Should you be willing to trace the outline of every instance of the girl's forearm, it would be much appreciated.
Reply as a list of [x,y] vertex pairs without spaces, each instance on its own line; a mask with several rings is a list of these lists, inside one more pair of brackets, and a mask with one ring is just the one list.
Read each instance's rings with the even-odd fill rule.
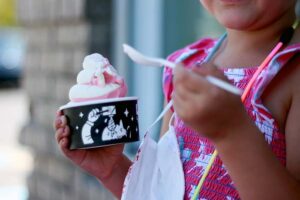
[[300,199],[300,188],[299,184],[278,161],[264,139],[263,135],[251,121],[247,119],[246,126],[242,127],[236,127],[230,130],[231,132],[227,137],[215,142],[216,147],[220,156],[236,186],[239,193],[242,199],[254,199],[258,200],[273,199]]
[[108,177],[104,179],[98,179],[113,195],[119,199],[121,198],[122,192],[123,184],[129,168],[131,166],[132,162],[124,155],[117,164],[112,174]]

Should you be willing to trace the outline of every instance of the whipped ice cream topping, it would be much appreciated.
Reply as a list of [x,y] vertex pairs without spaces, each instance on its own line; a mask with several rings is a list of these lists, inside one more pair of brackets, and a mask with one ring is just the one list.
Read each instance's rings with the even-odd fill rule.
[[69,98],[71,102],[79,102],[112,98],[122,97],[126,96],[127,91],[127,87],[123,78],[117,74],[117,72],[109,62],[106,58],[99,54],[95,53],[85,57],[83,63],[83,70],[78,73],[77,80],[77,84],[72,87],[69,92]]

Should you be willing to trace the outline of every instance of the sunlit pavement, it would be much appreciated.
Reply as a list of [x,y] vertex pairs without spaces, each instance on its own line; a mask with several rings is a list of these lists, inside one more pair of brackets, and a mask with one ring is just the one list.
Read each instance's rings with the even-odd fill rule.
[[24,93],[21,89],[8,89],[0,88],[0,158],[0,200],[23,200],[27,199],[28,193],[26,186],[26,178],[28,174],[32,168],[32,157],[30,153],[29,149],[23,146],[18,143],[18,137],[21,129],[24,124],[28,118],[28,106],[27,99]]

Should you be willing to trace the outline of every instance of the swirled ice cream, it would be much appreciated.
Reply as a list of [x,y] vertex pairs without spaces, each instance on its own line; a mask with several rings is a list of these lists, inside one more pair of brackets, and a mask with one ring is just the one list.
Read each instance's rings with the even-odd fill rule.
[[81,102],[97,100],[122,97],[126,96],[127,92],[127,87],[123,78],[117,74],[117,72],[109,62],[108,59],[99,54],[95,53],[85,57],[83,63],[83,70],[78,73],[77,80],[77,84],[72,87],[69,92],[69,98],[71,102]]

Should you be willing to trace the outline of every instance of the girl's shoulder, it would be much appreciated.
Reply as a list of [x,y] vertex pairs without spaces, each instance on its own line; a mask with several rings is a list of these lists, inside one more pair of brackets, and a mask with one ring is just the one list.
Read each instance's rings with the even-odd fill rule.
[[192,43],[187,45],[184,47],[177,50],[170,54],[167,58],[170,61],[175,62],[179,60],[181,61],[179,62],[183,61],[193,54],[200,53],[204,54],[207,53],[208,50],[214,46],[217,40],[218,39],[210,38],[202,38]]
[[[281,51],[275,55],[270,64],[271,66],[269,67],[275,66],[273,65],[277,66],[278,65],[281,68],[285,65],[291,62],[297,58],[299,57],[300,53],[300,41],[299,43],[297,42],[298,43],[293,43],[285,48]],[[277,63],[277,65],[275,64]]]
[[[203,38],[184,47],[174,52],[167,57],[168,60],[172,62],[183,62],[185,67],[190,67],[197,63],[198,62],[202,62],[200,61],[204,60],[208,53],[209,49],[211,49],[215,44],[217,40],[212,38]],[[172,78],[173,71],[172,73],[172,68],[165,66],[163,73],[163,80],[162,78],[163,85],[163,89],[165,96],[168,102],[171,98],[171,96],[173,89]]]
[[300,43],[295,43],[297,44],[293,44],[286,48],[282,53],[282,55],[278,56],[277,61],[278,63],[282,63],[287,66],[282,69],[284,72],[282,76],[284,76],[284,80],[285,79],[289,80],[287,82],[291,85],[287,88],[294,88],[297,94],[300,94],[300,89],[299,85],[300,81]]

